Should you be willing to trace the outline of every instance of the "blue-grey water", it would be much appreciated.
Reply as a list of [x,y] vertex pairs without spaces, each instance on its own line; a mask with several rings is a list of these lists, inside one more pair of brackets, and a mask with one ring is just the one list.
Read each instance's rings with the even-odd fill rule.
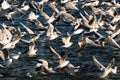
[[[76,37],[72,37],[71,42],[72,40],[73,44],[71,47],[67,48],[66,49],[61,47],[63,44],[61,40],[61,39],[58,38],[50,42],[50,44],[59,54],[61,50],[65,51],[68,55],[68,59],[72,64],[76,66],[80,66],[80,68],[78,72],[73,74],[63,73],[57,73],[44,75],[40,75],[39,73],[30,78],[26,74],[34,69],[34,67],[36,64],[37,63],[36,60],[40,59],[44,59],[48,61],[50,66],[54,67],[53,68],[57,65],[56,61],[53,57],[49,49],[49,46],[47,41],[39,44],[37,46],[38,49],[37,54],[38,54],[36,57],[32,58],[27,57],[25,54],[22,54],[18,60],[14,61],[12,63],[10,68],[0,68],[0,74],[4,75],[1,78],[0,76],[0,80],[99,80],[98,76],[96,75],[100,72],[96,65],[94,64],[92,60],[92,56],[96,56],[96,57],[103,65],[107,66],[108,64],[114,57],[116,61],[114,65],[118,66],[118,70],[116,75],[114,75],[110,74],[107,79],[108,80],[119,80],[120,78],[120,49],[117,49],[108,44],[107,43],[105,47],[97,47],[89,45],[87,45],[84,49],[80,49],[77,43],[79,36],[74,36]],[[28,10],[30,11],[25,11],[25,16],[22,18],[18,18],[22,15],[18,14],[17,14],[13,16],[13,20],[14,24],[10,23],[12,22],[3,17],[0,17],[0,24],[4,23],[9,26],[11,25],[17,28],[18,27],[20,27],[22,32],[26,30],[20,25],[20,22],[24,23],[25,25],[30,27],[34,32],[38,33],[41,30],[36,29],[34,24],[26,20],[27,18],[28,13],[31,11],[36,11],[32,8]],[[66,34],[66,32],[72,32],[70,31],[74,28],[68,24],[62,22],[56,27],[64,34]],[[21,42],[17,43],[15,48],[11,50],[10,49],[10,53],[18,53],[19,51],[23,51],[27,49],[28,47],[28,45]],[[44,10],[48,15],[52,15],[51,13],[53,12],[52,9],[45,5]],[[39,20],[43,23],[45,23],[45,21],[43,17],[41,16],[37,19]],[[26,39],[30,39],[28,35],[26,35],[22,38]],[[77,17],[81,17],[76,13],[72,14]],[[19,0],[19,2],[22,2],[24,0]],[[0,12],[2,16],[3,13],[4,12]],[[36,12],[36,14],[39,14],[39,12]],[[119,43],[120,45],[120,42],[118,42]],[[7,14],[7,11],[6,12]]]

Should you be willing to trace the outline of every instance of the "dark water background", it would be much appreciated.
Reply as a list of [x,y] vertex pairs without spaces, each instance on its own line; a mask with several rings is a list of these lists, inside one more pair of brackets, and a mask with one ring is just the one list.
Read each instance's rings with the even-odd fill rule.
[[[44,59],[48,61],[50,64],[50,66],[55,67],[57,64],[51,53],[48,46],[47,42],[41,43],[38,45],[37,46],[38,50],[37,53],[38,55],[34,58],[30,58],[25,55],[21,55],[20,58],[12,63],[11,68],[0,68],[0,74],[1,74],[4,76],[0,78],[0,80],[99,80],[99,78],[95,76],[97,76],[98,72],[100,72],[92,60],[92,56],[96,56],[96,57],[103,65],[107,66],[113,57],[116,59],[116,63],[115,63],[118,68],[117,75],[112,75],[110,74],[108,79],[106,80],[120,80],[120,49],[117,49],[113,47],[108,44],[106,44],[106,47],[96,47],[89,45],[87,45],[85,49],[80,49],[77,43],[79,37],[77,36],[74,37],[73,36],[71,40],[74,44],[72,46],[66,49],[61,47],[63,44],[60,38],[54,40],[50,42],[50,44],[58,53],[62,50],[66,52],[68,55],[68,59],[72,64],[76,66],[80,66],[80,68],[78,72],[72,75],[65,73],[57,73],[45,75],[38,75],[40,74],[35,75],[31,78],[27,77],[26,74],[27,72],[32,71],[37,62],[35,61],[39,59]],[[0,18],[0,24],[4,23],[9,26],[12,25],[15,27],[20,27],[22,31],[26,31],[25,30],[20,24],[20,22],[24,23],[25,25],[30,27],[36,33],[40,31],[41,30],[36,29],[34,24],[26,20],[27,16],[30,11],[36,11],[32,8],[25,12],[26,14],[23,18],[19,19],[19,17],[22,15],[18,14],[14,15],[13,19],[14,23],[15,24],[13,24],[5,18],[3,17]],[[28,48],[28,45],[25,44],[20,41],[21,42],[17,43],[15,48],[11,50],[10,49],[10,53],[15,53],[15,54],[20,51],[23,51]],[[61,22],[57,27],[63,34],[66,34],[66,32],[71,32],[71,29],[74,29],[69,24],[65,24]],[[51,13],[53,12],[52,9],[45,5],[44,10],[48,15],[52,15]],[[45,21],[43,17],[41,15],[38,19],[43,23],[45,23]],[[26,35],[22,38],[27,39],[31,38],[27,35]],[[72,14],[76,17],[81,17],[76,13]],[[4,12],[1,12],[1,17],[3,13]],[[21,2],[24,0],[18,0]],[[36,12],[36,14],[39,14],[39,12]],[[9,12],[9,10],[5,12]]]

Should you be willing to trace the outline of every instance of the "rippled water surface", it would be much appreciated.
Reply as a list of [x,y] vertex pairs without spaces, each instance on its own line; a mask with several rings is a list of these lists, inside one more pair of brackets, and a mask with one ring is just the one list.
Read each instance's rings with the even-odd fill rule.
[[[0,74],[2,74],[2,77],[0,77],[0,80],[99,80],[99,78],[97,76],[98,72],[100,72],[96,65],[94,64],[92,60],[92,56],[96,56],[96,57],[103,65],[107,66],[113,57],[116,59],[116,66],[118,66],[118,70],[117,75],[112,75],[110,74],[107,79],[108,80],[119,80],[120,78],[120,49],[117,49],[113,47],[108,44],[106,44],[106,47],[97,47],[89,45],[86,46],[85,49],[80,49],[77,43],[79,36],[74,36],[76,37],[72,37],[71,41],[74,43],[71,47],[64,49],[66,48],[61,48],[61,47],[63,44],[60,38],[54,40],[50,42],[50,44],[59,54],[61,50],[65,51],[68,55],[68,59],[72,64],[76,66],[80,66],[80,68],[78,72],[73,74],[63,73],[57,73],[44,75],[40,75],[39,73],[34,75],[31,78],[26,75],[29,72],[33,70],[35,65],[37,64],[36,60],[40,59],[44,59],[47,60],[52,67],[56,67],[57,64],[55,59],[53,57],[49,49],[49,45],[47,41],[39,44],[37,46],[38,50],[37,54],[38,54],[36,57],[32,58],[27,57],[25,54],[22,54],[18,60],[14,61],[13,62],[10,68],[0,68]],[[23,18],[17,18],[22,15],[16,14],[18,15],[14,15],[13,20],[14,24],[10,23],[12,22],[3,17],[0,18],[0,24],[3,23],[4,23],[7,25],[12,25],[17,28],[18,27],[20,27],[22,31],[26,31],[25,30],[20,24],[20,22],[23,22],[25,25],[30,27],[36,33],[40,31],[39,29],[35,29],[35,25],[32,23],[26,20],[27,17],[27,13],[31,11],[36,11],[31,8],[30,10],[25,12],[26,14]],[[28,45],[21,42],[17,43],[15,48],[9,51],[12,53],[16,53],[15,54],[19,51],[23,51],[27,49],[28,47]],[[63,34],[66,34],[66,32],[71,32],[71,28],[72,29],[74,28],[68,25],[70,24],[65,24],[61,22],[57,27]],[[52,11],[52,9],[46,6],[45,7],[44,11],[48,13],[48,15],[51,15]],[[41,17],[37,18],[42,22],[45,23],[45,20]],[[26,39],[29,39],[29,36],[26,35],[22,38]],[[78,13],[74,13],[75,16],[79,18]],[[39,14],[39,12],[35,12],[38,14]],[[19,0],[20,2],[22,1],[20,0]],[[7,14],[7,11],[6,12]],[[1,13],[2,15],[2,12]]]

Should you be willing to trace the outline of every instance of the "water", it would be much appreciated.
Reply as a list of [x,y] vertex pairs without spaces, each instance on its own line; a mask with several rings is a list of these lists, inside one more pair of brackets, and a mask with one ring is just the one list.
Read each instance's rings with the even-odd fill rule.
[[[18,60],[14,61],[13,62],[10,68],[0,68],[0,74],[2,74],[2,76],[0,79],[1,80],[99,80],[99,78],[97,76],[98,72],[100,72],[97,67],[93,62],[92,60],[92,56],[96,56],[96,57],[103,65],[107,66],[110,61],[113,57],[116,59],[116,66],[118,66],[118,70],[117,75],[112,75],[110,74],[107,79],[108,80],[119,80],[120,78],[120,65],[119,61],[120,57],[120,49],[117,49],[113,47],[108,44],[106,44],[106,47],[96,47],[89,45],[87,45],[85,49],[80,49],[77,43],[78,39],[79,39],[78,36],[74,36],[76,37],[72,37],[71,41],[75,43],[70,47],[66,49],[61,47],[63,44],[60,38],[54,40],[50,42],[50,46],[51,44],[59,54],[61,50],[65,51],[68,55],[68,61],[69,59],[71,63],[76,66],[80,66],[80,68],[78,72],[73,74],[63,73],[57,73],[44,75],[36,74],[31,78],[26,75],[29,72],[35,68],[33,67],[37,64],[36,60],[40,59],[44,59],[48,61],[50,66],[55,67],[57,64],[55,59],[53,58],[48,46],[49,46],[47,42],[41,43],[37,45],[38,50],[37,54],[39,54],[34,58],[30,58],[28,57],[24,54],[22,54]],[[38,30],[35,29],[35,25],[32,23],[26,20],[28,11],[29,12],[34,9],[30,9],[30,10],[25,12],[26,14],[23,18],[19,19],[19,15],[16,15],[12,18],[17,18],[13,20],[14,22],[14,24],[13,24],[5,18],[1,17],[0,20],[0,24],[4,23],[9,26],[9,25],[13,25],[15,27],[20,27],[22,31],[26,31],[25,30],[20,24],[20,22],[23,22],[25,25],[30,27],[33,31],[37,33]],[[24,44],[20,41],[21,42],[17,43],[15,48],[9,51],[12,53],[16,53],[15,54],[19,51],[23,51],[28,48],[28,44]],[[66,34],[66,32],[71,32],[72,27],[67,24],[65,24],[61,22],[57,27],[63,34]],[[44,10],[49,15],[51,15],[53,9],[47,8],[47,5]],[[39,17],[38,19],[42,22],[44,23],[45,21],[43,18]],[[30,36],[26,35],[22,38],[27,39],[29,39],[29,37]],[[76,17],[80,15],[75,14],[77,15],[74,14]],[[35,13],[38,14],[39,14],[39,12]]]

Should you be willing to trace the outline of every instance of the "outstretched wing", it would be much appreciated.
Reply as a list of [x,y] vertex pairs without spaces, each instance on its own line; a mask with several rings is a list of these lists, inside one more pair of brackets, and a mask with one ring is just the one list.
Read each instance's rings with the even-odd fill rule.
[[50,50],[52,53],[52,54],[55,58],[60,60],[61,58],[61,57],[50,45]]
[[93,56],[93,60],[95,64],[101,71],[105,69],[105,67],[97,60],[95,56]]
[[30,28],[26,26],[21,22],[20,23],[26,30],[29,34],[35,34]]
[[109,68],[113,67],[115,62],[115,58],[114,57],[108,65],[107,68]]

